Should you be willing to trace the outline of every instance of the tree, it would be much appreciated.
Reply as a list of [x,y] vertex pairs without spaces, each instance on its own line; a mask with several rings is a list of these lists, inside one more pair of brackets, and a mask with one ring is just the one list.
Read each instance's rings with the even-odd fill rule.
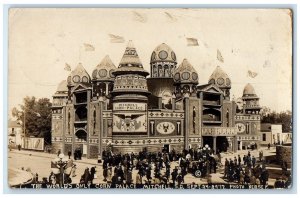
[[17,119],[23,126],[23,131],[24,129],[24,114],[25,116],[25,129],[26,127],[25,135],[28,137],[32,136],[37,137],[43,137],[45,141],[46,144],[51,143],[51,109],[52,103],[51,105],[50,99],[46,98],[36,99],[34,96],[30,97],[28,96],[23,99],[23,104],[20,104],[20,111],[18,108],[14,107],[12,110],[12,116],[17,118]]
[[293,129],[291,129],[292,123],[292,112],[287,110],[288,111],[283,111],[279,113],[270,110],[270,108],[264,107],[261,109],[262,123],[280,124],[282,124],[282,131],[285,132],[289,132]]

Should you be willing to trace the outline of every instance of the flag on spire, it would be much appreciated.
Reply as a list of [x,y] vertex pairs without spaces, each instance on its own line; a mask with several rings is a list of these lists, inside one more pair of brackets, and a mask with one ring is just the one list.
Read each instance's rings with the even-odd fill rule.
[[187,40],[187,46],[199,46],[198,40],[195,38],[186,38]]
[[220,62],[224,63],[224,59],[220,51],[219,50],[218,48],[217,50],[217,58]]
[[125,41],[125,39],[121,36],[116,35],[112,34],[109,34],[111,44],[112,43],[124,43]]
[[65,63],[65,65],[64,70],[69,71],[71,71],[71,66],[69,64]]
[[85,51],[95,51],[95,47],[94,46],[90,44],[84,43]]
[[255,78],[258,74],[259,73],[248,70],[248,77]]

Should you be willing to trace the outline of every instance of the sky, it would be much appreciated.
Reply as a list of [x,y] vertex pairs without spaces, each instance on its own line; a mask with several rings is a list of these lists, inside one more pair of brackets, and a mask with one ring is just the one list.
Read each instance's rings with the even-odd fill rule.
[[[64,69],[66,63],[74,69],[80,61],[91,76],[93,70],[107,54],[117,67],[126,48],[128,40],[132,40],[145,69],[150,71],[150,59],[152,51],[161,43],[165,43],[171,47],[177,56],[178,66],[185,57],[194,66],[199,76],[199,84],[206,84],[210,76],[218,65],[228,74],[232,82],[231,97],[237,98],[241,97],[246,84],[251,83],[260,99],[261,106],[266,106],[278,112],[292,109],[292,23],[289,10],[285,9],[141,9],[61,8],[21,8],[17,8],[9,10],[9,28],[8,103],[8,109],[11,116],[11,109],[21,104],[25,96],[30,96],[51,98],[60,82],[67,79],[69,72]],[[111,41],[110,33],[125,38],[123,43],[115,43]],[[188,46],[186,38],[196,38],[199,46]],[[84,43],[94,46],[94,51],[85,51]],[[218,49],[225,62],[218,61],[217,56]],[[253,78],[248,76],[248,71],[256,72],[257,76]]]

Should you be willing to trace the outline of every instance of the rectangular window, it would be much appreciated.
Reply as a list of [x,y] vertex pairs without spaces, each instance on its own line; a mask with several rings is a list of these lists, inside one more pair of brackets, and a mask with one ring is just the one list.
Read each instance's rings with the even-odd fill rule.
[[263,134],[262,140],[265,141],[266,141],[266,134]]

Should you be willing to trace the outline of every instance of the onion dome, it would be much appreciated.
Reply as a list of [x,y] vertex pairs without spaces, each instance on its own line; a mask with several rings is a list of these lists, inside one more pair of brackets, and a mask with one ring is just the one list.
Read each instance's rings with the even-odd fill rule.
[[187,59],[184,59],[183,61],[175,71],[174,74],[174,79],[175,83],[194,83],[198,84],[198,75],[196,71],[193,66],[189,63]]
[[91,80],[89,75],[81,63],[79,63],[76,68],[72,71],[68,77],[68,84],[69,86],[73,86],[78,83],[90,83]]
[[112,72],[114,76],[115,75],[129,73],[138,73],[146,76],[150,74],[146,71],[145,71],[135,48],[132,41],[130,40],[126,48],[123,56],[116,71]]
[[57,88],[56,93],[67,93],[68,91],[67,85],[67,81],[65,80],[64,80],[60,82]]
[[248,97],[248,96],[252,97],[256,97],[257,96],[253,87],[249,82],[245,87],[243,91],[243,97]]
[[156,47],[152,53],[150,63],[157,62],[163,62],[161,61],[168,62],[172,62],[177,63],[176,60],[176,56],[174,52],[167,44],[163,43]]
[[112,61],[108,55],[106,55],[93,71],[92,74],[92,79],[95,80],[114,80],[114,75],[111,73],[116,70],[116,66],[114,65]]
[[209,79],[209,84],[216,84],[218,87],[223,88],[231,88],[231,81],[227,74],[222,70],[220,66],[217,66],[217,67],[212,74]]

